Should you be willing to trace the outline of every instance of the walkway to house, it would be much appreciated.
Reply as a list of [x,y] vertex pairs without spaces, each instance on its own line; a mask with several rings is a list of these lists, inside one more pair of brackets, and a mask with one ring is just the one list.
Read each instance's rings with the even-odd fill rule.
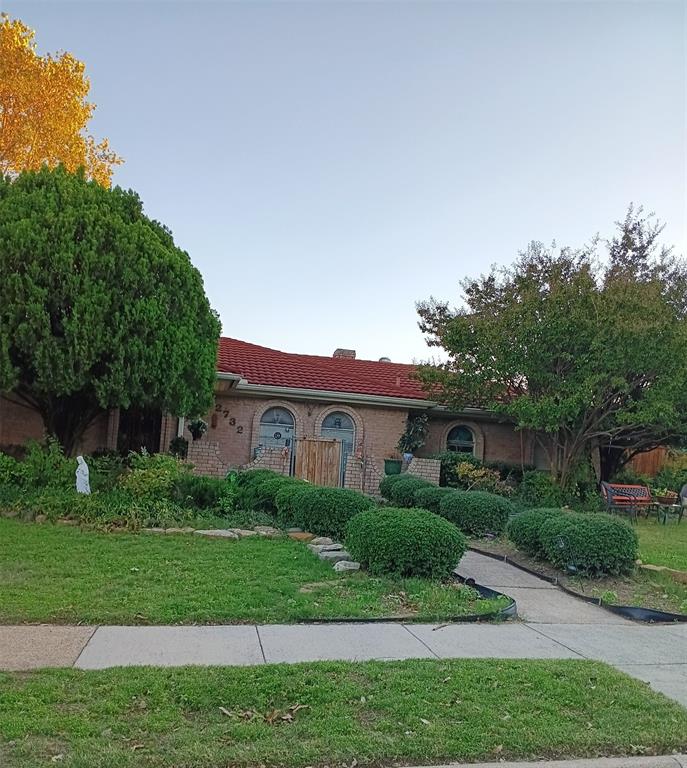
[[0,669],[22,670],[47,666],[74,666],[85,670],[124,665],[254,665],[279,662],[290,663],[324,660],[351,660],[429,658],[586,658],[606,662],[640,679],[687,706],[687,624],[650,626],[633,623],[569,596],[552,586],[507,564],[468,552],[459,567],[460,573],[515,597],[522,620],[499,624],[419,624],[375,623],[215,626],[74,626],[32,625],[0,627]]

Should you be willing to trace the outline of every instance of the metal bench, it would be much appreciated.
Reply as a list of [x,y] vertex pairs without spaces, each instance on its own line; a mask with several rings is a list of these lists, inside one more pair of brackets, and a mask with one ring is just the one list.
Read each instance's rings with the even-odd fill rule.
[[651,509],[654,502],[649,488],[641,485],[629,485],[608,483],[604,481],[601,485],[602,495],[609,512],[629,515],[632,521],[636,521],[639,512],[643,510],[648,513]]

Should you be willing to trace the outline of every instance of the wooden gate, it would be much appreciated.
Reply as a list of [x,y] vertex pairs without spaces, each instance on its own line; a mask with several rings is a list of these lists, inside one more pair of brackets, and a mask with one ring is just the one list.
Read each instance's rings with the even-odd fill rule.
[[300,478],[317,485],[336,487],[341,485],[341,455],[342,445],[341,441],[315,438],[303,438],[297,440],[295,475]]

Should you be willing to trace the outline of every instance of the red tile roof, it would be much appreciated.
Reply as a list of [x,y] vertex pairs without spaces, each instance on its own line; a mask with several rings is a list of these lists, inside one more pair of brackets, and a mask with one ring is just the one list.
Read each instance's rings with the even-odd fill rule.
[[415,371],[415,365],[362,360],[287,353],[229,338],[222,337],[219,342],[218,357],[218,372],[238,374],[252,384],[363,394],[424,400],[426,396],[419,383],[410,376]]

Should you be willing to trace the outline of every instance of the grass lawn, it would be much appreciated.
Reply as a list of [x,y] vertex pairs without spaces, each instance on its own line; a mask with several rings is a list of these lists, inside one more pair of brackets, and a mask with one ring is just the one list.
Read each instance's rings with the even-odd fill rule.
[[652,519],[639,521],[636,525],[640,540],[640,558],[643,562],[656,565],[660,565],[679,570],[687,571],[687,516],[678,525],[673,521],[663,525]]
[[28,524],[0,518],[0,623],[48,622],[59,623],[149,624],[287,622],[316,618],[399,616],[438,621],[453,615],[489,612],[504,602],[480,599],[473,590],[454,584],[443,585],[419,579],[374,578],[362,573],[341,576],[311,553],[305,545],[286,538],[270,540],[257,537],[234,541],[205,539],[191,535],[102,533],[49,524]]
[[30,673],[0,674],[0,757],[7,768],[35,768],[56,762],[70,768],[216,768],[220,766],[275,765],[302,766],[409,762],[416,765],[442,761],[664,753],[687,748],[687,711],[635,680],[600,663],[584,661],[423,660],[398,662],[320,663],[255,667],[177,668],[116,668],[104,671],[46,670]]

